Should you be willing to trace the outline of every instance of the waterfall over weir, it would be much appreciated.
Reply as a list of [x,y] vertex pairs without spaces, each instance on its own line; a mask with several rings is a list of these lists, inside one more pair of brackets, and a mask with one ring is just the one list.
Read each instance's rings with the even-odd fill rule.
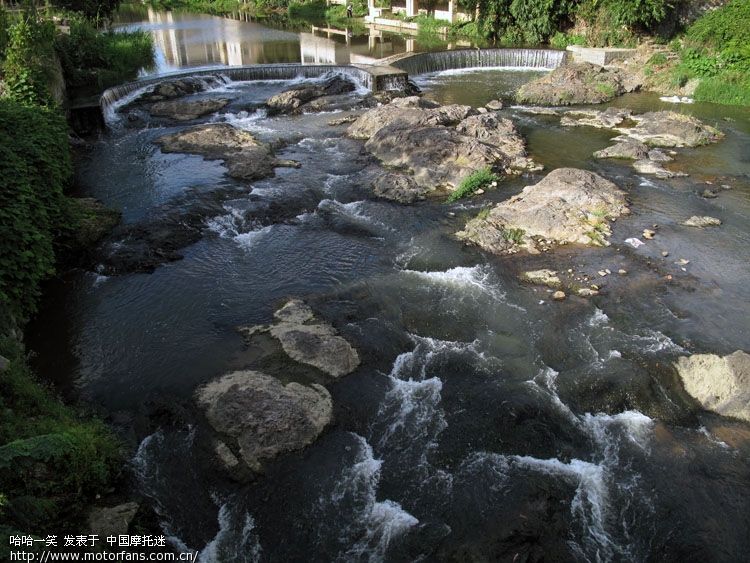
[[331,72],[341,73],[351,77],[371,91],[379,91],[403,87],[407,79],[406,73],[400,69],[386,66],[352,65],[312,65],[289,63],[287,64],[264,64],[235,67],[224,67],[212,69],[185,71],[132,82],[110,88],[103,93],[100,99],[100,106],[105,115],[110,106],[130,94],[145,87],[167,80],[189,77],[222,77],[235,81],[266,80],[289,80],[297,78],[316,78]]
[[419,53],[411,55],[394,57],[388,60],[390,65],[405,71],[411,76],[434,72],[467,68],[490,67],[529,68],[553,70],[563,63],[566,51],[561,51],[549,49],[461,49],[438,52]]

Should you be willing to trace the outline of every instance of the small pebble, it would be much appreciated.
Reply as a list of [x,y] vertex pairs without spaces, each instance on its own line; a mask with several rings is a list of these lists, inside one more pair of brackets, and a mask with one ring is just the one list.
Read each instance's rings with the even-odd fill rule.
[[669,252],[667,251],[662,251],[661,254],[664,258],[665,257],[669,256]]
[[601,270],[597,272],[599,276],[603,277],[607,275],[607,272],[603,270]]
[[623,275],[627,275],[627,270],[623,269],[619,269],[618,272],[618,274]]
[[566,294],[562,291],[557,291],[552,294],[552,298],[557,301],[561,301],[566,299]]
[[680,266],[683,266],[689,264],[690,262],[689,260],[682,258],[677,261],[674,263]]
[[652,230],[648,229],[644,229],[642,235],[644,238],[649,240],[653,239],[656,233]]

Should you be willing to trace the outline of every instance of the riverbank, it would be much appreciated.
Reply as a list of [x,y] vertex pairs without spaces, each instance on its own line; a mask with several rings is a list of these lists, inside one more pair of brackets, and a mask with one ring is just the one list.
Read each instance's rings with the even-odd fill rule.
[[117,223],[120,217],[92,200],[69,198],[73,181],[72,153],[64,109],[69,92],[83,87],[95,89],[131,77],[152,56],[150,38],[142,33],[118,35],[100,32],[82,15],[69,16],[70,33],[59,34],[52,20],[32,11],[20,13],[14,23],[2,16],[4,43],[0,52],[2,63],[2,96],[0,100],[0,295],[0,515],[3,555],[8,556],[8,535],[43,537],[54,531],[80,532],[87,528],[86,514],[95,500],[109,494],[121,471],[123,458],[120,444],[108,427],[85,407],[64,404],[48,381],[40,380],[29,366],[29,352],[22,337],[28,320],[35,315],[44,283],[57,272],[82,262],[82,256]]

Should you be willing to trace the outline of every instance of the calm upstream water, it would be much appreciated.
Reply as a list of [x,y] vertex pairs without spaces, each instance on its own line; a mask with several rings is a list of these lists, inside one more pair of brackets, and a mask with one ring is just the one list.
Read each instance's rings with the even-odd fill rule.
[[[64,389],[100,409],[133,445],[133,491],[153,504],[173,547],[200,551],[200,561],[741,561],[750,553],[750,427],[696,410],[666,366],[682,353],[750,350],[750,228],[750,114],[745,110],[700,104],[673,106],[647,94],[622,97],[613,104],[641,111],[667,108],[694,114],[724,130],[726,138],[715,146],[679,151],[675,165],[690,177],[664,181],[637,175],[626,164],[594,160],[591,153],[608,145],[612,131],[561,127],[557,118],[506,109],[528,140],[531,156],[549,170],[563,166],[593,169],[628,191],[634,214],[615,223],[611,248],[567,249],[535,257],[497,258],[461,244],[452,235],[482,208],[539,180],[545,172],[503,182],[499,189],[454,205],[432,201],[406,206],[375,199],[357,175],[367,164],[361,142],[345,139],[326,114],[271,118],[244,110],[286,86],[286,82],[235,82],[201,95],[231,98],[231,105],[206,120],[230,123],[268,141],[288,141],[278,156],[301,162],[300,169],[278,169],[275,177],[248,185],[225,177],[223,165],[196,156],[161,153],[151,141],[182,126],[133,127],[118,117],[78,162],[80,191],[122,211],[124,222],[134,224],[192,210],[208,197],[220,207],[206,217],[202,240],[183,250],[184,259],[158,267],[153,273],[104,277],[92,272],[74,271],[49,288],[46,305],[28,334],[38,369]],[[191,396],[197,386],[253,361],[235,327],[271,322],[273,311],[289,297],[303,298],[359,350],[362,366],[331,386],[335,423],[310,447],[277,460],[253,484],[237,485],[218,471]],[[161,36],[159,72],[185,66],[300,60],[301,36],[221,18],[149,12],[149,28]],[[428,98],[477,105],[508,95],[538,71],[469,71],[415,76]],[[587,271],[627,269],[629,276],[608,276],[604,296],[553,303],[546,290],[518,283],[518,271],[543,267]],[[691,230],[678,223],[695,214],[719,217],[724,223],[719,229]],[[635,250],[623,241],[658,223],[657,239]],[[708,183],[731,186],[711,201],[698,196]],[[283,219],[259,222],[260,211],[274,208]],[[221,58],[228,52],[243,52],[241,59]]]

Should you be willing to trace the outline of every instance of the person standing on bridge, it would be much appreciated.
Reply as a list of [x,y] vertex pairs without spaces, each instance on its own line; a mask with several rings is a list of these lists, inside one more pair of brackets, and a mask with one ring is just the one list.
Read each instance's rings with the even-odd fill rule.
[[352,18],[353,16],[353,6],[350,2],[347,6],[346,10],[347,14],[347,18]]

